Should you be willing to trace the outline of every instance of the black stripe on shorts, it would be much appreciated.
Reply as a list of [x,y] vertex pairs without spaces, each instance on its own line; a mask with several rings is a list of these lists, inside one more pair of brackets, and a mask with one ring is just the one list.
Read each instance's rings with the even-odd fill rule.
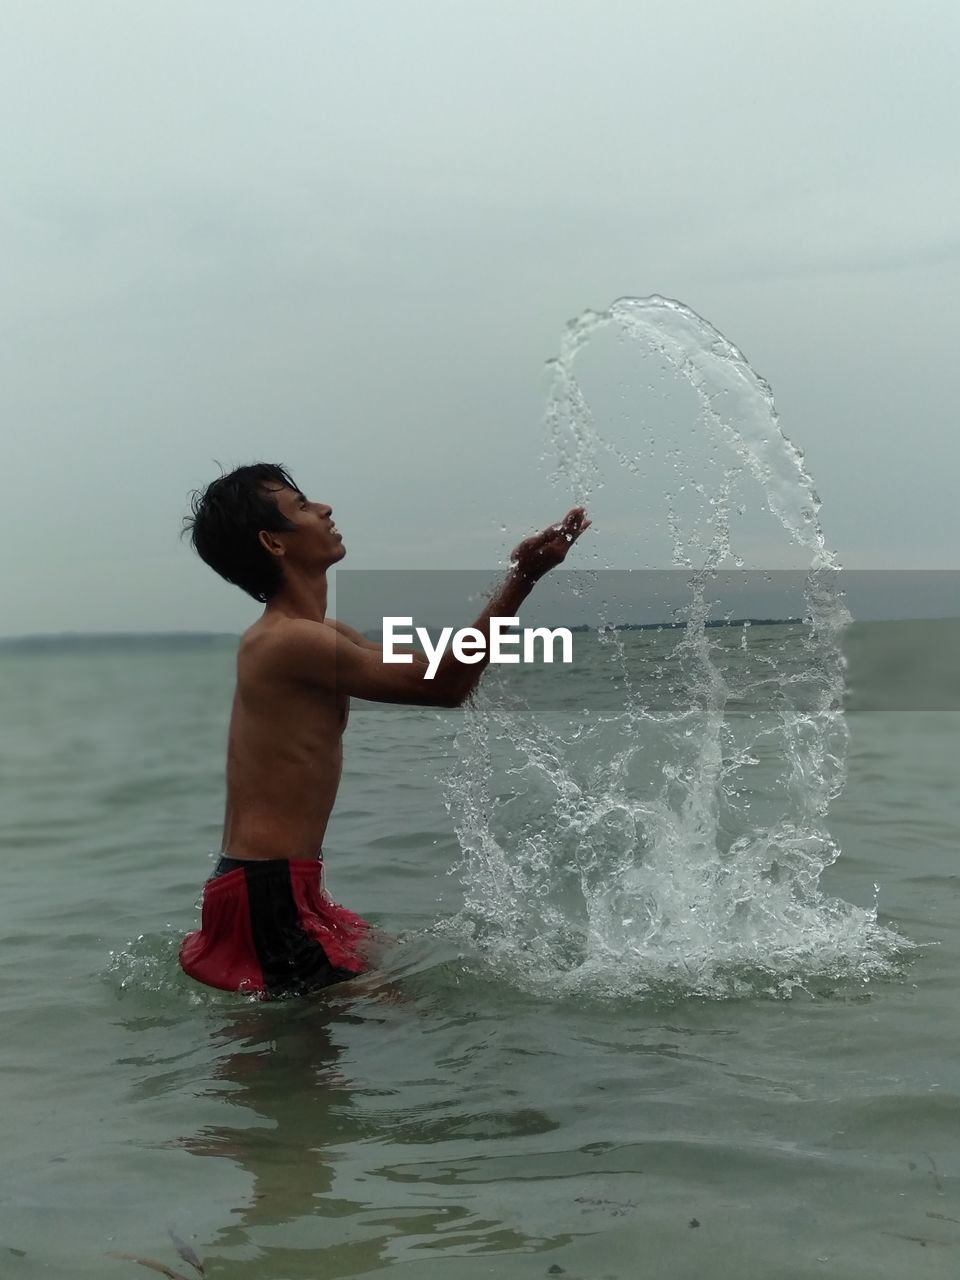
[[293,892],[289,863],[285,860],[241,860],[222,857],[217,866],[215,876],[241,866],[244,872],[253,940],[267,993],[274,996],[304,993],[355,977],[355,973],[332,965],[321,944],[305,930]]

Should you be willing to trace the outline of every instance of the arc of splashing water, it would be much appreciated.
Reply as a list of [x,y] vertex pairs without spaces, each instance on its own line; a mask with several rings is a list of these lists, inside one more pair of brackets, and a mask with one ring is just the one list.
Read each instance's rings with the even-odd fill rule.
[[[577,354],[594,334],[611,325],[642,341],[691,385],[699,400],[705,420],[755,477],[769,509],[794,541],[812,554],[804,591],[812,629],[805,642],[826,677],[821,686],[816,716],[829,724],[842,743],[831,751],[824,732],[814,752],[814,776],[822,781],[812,809],[822,816],[842,785],[847,729],[839,708],[846,664],[837,636],[852,619],[834,585],[840,566],[834,553],[827,548],[819,514],[822,503],[804,464],[802,451],[783,433],[771,387],[752,367],[742,352],[708,321],[682,302],[655,294],[644,298],[621,297],[605,311],[588,310],[565,327],[559,357],[547,363],[553,375],[545,422],[558,453],[559,468],[587,500],[598,471],[596,447],[602,439],[573,370]],[[706,565],[694,578],[694,596],[689,617],[690,641],[706,682],[712,685],[715,698],[723,699],[702,633],[708,610],[703,597],[704,579],[727,552],[726,534],[713,549]],[[572,456],[561,444],[565,429],[575,442]]]
[[[794,540],[812,552],[811,573],[840,569],[834,554],[827,549],[819,516],[821,502],[803,462],[802,452],[783,434],[770,385],[754,371],[744,355],[710,323],[686,305],[658,294],[643,298],[621,297],[604,312],[588,310],[566,327],[559,356],[547,363],[553,376],[547,409],[547,426],[560,454],[560,467],[588,498],[596,472],[595,443],[599,438],[588,405],[572,371],[576,355],[595,331],[614,324],[633,337],[643,339],[666,363],[687,379],[699,397],[705,418],[726,443],[746,462],[765,494],[768,506]],[[575,445],[573,458],[559,442],[565,427]],[[723,394],[730,398],[722,408],[717,404]]]
[[[881,973],[901,940],[878,925],[874,913],[821,897],[819,873],[840,852],[818,821],[843,783],[846,728],[841,707],[844,662],[836,634],[850,618],[833,588],[837,559],[827,548],[819,518],[820,502],[800,452],[782,432],[770,387],[752,368],[740,351],[704,319],[678,301],[655,296],[619,299],[605,312],[588,311],[567,326],[552,372],[546,419],[559,467],[582,499],[589,498],[598,470],[598,444],[632,464],[599,433],[573,370],[577,354],[595,332],[612,324],[642,342],[691,385],[700,402],[702,419],[757,480],[768,507],[792,539],[811,554],[806,591],[811,625],[804,641],[818,677],[815,705],[782,721],[796,782],[796,812],[773,829],[758,828],[736,841],[742,865],[720,864],[715,848],[715,793],[720,781],[719,733],[726,695],[702,631],[706,613],[693,602],[686,640],[711,688],[706,688],[698,776],[680,815],[647,807],[663,824],[664,853],[648,886],[667,913],[659,910],[657,929],[668,928],[666,951],[656,955],[656,929],[631,942],[616,927],[617,897],[644,905],[644,881],[633,884],[634,865],[616,854],[601,889],[588,884],[590,866],[580,867],[591,935],[602,957],[613,946],[620,965],[635,950],[643,966],[625,980],[644,988],[643,967],[668,976],[682,969],[695,988],[716,993],[731,989],[723,967],[748,961],[772,972],[791,990],[819,949],[826,947],[830,964]],[[456,795],[469,911],[489,924],[521,976],[546,982],[553,991],[566,969],[558,969],[552,933],[544,939],[525,937],[527,908],[555,934],[558,913],[538,897],[550,880],[550,833],[534,834],[514,850],[498,843],[489,822],[490,722],[478,710],[465,721],[463,766]],[[794,857],[796,898],[786,888],[761,881],[765,848],[780,841]],[[693,581],[695,594],[729,548],[725,526]],[[758,914],[743,937],[737,913],[743,903],[760,895]],[[700,924],[699,906],[712,908],[710,930]],[[511,725],[513,740],[524,747],[524,732]],[[671,858],[671,847],[683,844],[685,858]],[[699,842],[704,858],[689,856]],[[767,955],[756,956],[760,941]],[[625,806],[636,817],[637,805]]]
[[[593,335],[612,324],[645,344],[690,384],[699,399],[704,419],[753,474],[770,510],[794,541],[812,554],[804,594],[812,626],[805,642],[823,675],[814,716],[825,728],[807,748],[811,759],[795,758],[796,782],[807,787],[813,777],[821,784],[811,789],[811,811],[822,817],[842,787],[847,730],[840,708],[846,663],[837,636],[852,619],[834,585],[840,566],[834,553],[827,548],[819,514],[821,502],[803,460],[803,452],[783,433],[771,387],[751,366],[743,353],[706,319],[681,302],[655,294],[644,298],[620,297],[604,312],[589,310],[568,324],[562,337],[560,355],[548,364],[553,376],[545,420],[558,454],[559,468],[587,499],[598,470],[595,447],[602,439],[573,370],[577,354]],[[718,710],[725,694],[711,661],[703,630],[708,610],[702,595],[705,578],[726,553],[728,542],[725,533],[693,580],[694,593],[688,625],[689,646]],[[703,783],[695,802],[702,804],[720,766],[719,742],[706,741]],[[561,443],[566,429],[575,445],[572,456]]]

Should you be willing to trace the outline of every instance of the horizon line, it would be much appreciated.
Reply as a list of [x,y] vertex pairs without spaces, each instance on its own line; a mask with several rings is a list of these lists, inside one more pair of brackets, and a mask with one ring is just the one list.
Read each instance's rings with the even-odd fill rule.
[[[95,631],[67,630],[0,635],[0,646],[18,645],[35,641],[47,643],[51,642],[167,639],[188,640],[239,639],[244,631],[171,629],[173,630],[129,630]],[[568,629],[573,633],[598,632],[602,630],[678,630],[687,625],[685,621],[619,622],[614,624],[566,623],[541,623],[537,625]],[[712,628],[752,625],[796,625],[805,622],[801,617],[777,618],[746,617],[706,619],[705,626]],[[853,623],[866,622],[960,621],[960,615],[926,615],[891,618],[852,619]],[[441,629],[439,625],[427,624],[428,631]],[[377,629],[368,627],[363,634]]]

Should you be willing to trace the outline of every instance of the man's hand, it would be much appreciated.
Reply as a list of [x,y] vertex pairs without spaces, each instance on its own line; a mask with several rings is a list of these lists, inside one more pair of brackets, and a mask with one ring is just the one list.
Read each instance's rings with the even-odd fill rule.
[[510,556],[516,574],[532,582],[538,581],[543,575],[563,562],[571,546],[591,524],[583,507],[572,508],[560,523],[526,539],[517,546]]

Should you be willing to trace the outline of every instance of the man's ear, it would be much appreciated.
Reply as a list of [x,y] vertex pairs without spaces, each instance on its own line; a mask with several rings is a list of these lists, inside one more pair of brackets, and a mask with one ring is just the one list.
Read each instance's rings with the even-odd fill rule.
[[277,537],[277,536],[269,531],[261,530],[258,534],[258,538],[262,546],[272,555],[282,557],[285,553],[285,549],[283,543]]

